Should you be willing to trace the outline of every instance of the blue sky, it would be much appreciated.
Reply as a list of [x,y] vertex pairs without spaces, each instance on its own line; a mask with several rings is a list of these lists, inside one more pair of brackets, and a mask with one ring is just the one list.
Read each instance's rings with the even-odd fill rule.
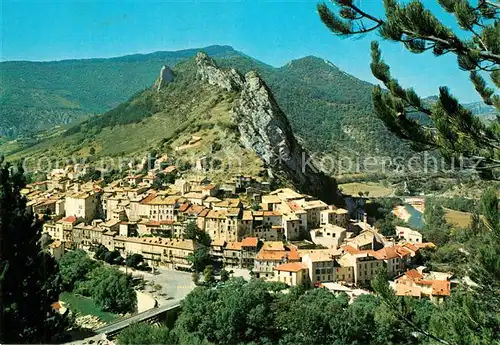
[[[334,36],[322,24],[316,12],[316,0],[292,1],[260,1],[256,0],[238,1],[89,1],[61,1],[41,0],[23,1],[1,0],[2,45],[1,60],[56,60],[72,58],[108,57],[137,53],[146,53],[161,50],[173,50],[201,47],[214,44],[229,45],[251,56],[274,66],[280,66],[291,60],[308,55],[314,55],[329,60],[345,71],[361,79],[375,83],[369,68],[370,41],[377,38],[375,34],[356,39],[347,39]],[[382,48],[385,60],[391,65],[393,74],[405,86],[412,86],[423,96],[435,95],[439,86],[448,85],[456,96],[465,102],[480,100],[468,80],[468,74],[458,70],[454,56],[435,57],[431,54],[418,55],[410,54],[397,44],[384,41]],[[381,5],[382,0],[360,0],[365,9],[374,10]],[[435,0],[424,0],[431,8],[436,9]],[[452,23],[451,18],[445,17],[447,23]]]

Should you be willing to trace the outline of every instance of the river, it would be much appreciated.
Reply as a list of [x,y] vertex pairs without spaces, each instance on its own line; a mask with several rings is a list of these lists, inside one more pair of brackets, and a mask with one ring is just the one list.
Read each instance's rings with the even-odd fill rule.
[[407,212],[411,215],[407,222],[410,226],[412,228],[420,229],[424,226],[423,215],[423,214],[416,209],[411,205],[409,204],[405,204],[405,208]]

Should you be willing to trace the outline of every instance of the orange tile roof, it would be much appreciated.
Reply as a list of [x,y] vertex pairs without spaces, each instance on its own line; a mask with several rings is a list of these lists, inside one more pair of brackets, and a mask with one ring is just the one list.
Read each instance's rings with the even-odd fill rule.
[[288,263],[282,264],[276,267],[276,270],[280,271],[293,272],[297,272],[299,271],[307,268],[306,265],[300,262],[290,262],[292,263]]
[[77,221],[77,217],[73,216],[69,216],[67,217],[62,220],[63,222],[74,223]]
[[300,261],[300,256],[299,252],[294,250],[289,251],[281,250],[283,251],[271,250],[260,250],[258,254],[256,255],[256,259],[261,260],[274,261],[278,261],[282,260],[286,258],[290,261]]
[[150,194],[145,198],[138,203],[142,204],[147,204],[149,203],[156,198],[156,193],[152,193]]
[[181,212],[185,212],[190,206],[190,204],[189,203],[185,203],[183,204],[179,207],[179,211]]
[[220,240],[215,240],[210,243],[211,246],[224,246],[226,242],[224,241],[226,240],[222,240],[222,239]]
[[406,249],[398,245],[393,245],[395,246],[385,247],[375,252],[375,255],[378,259],[383,260],[393,259],[398,257],[402,258],[407,256],[411,253]]
[[415,243],[414,245],[417,249],[430,248],[434,248],[436,247],[434,243],[430,242],[425,242],[423,243]]
[[198,217],[206,217],[210,211],[210,209],[206,208],[207,209],[203,209],[198,215]]
[[437,296],[449,296],[451,295],[450,282],[448,281],[444,281],[434,280],[432,284],[432,295]]
[[285,248],[282,242],[278,241],[265,241],[263,245],[262,250],[277,251],[284,251],[285,249]]
[[294,201],[290,201],[286,203],[288,204],[288,205],[292,211],[297,211],[302,210],[302,207],[295,202]]
[[213,184],[209,184],[207,185],[202,187],[202,190],[211,190],[217,187]]
[[383,260],[393,259],[394,258],[399,257],[395,247],[394,249],[393,245],[392,247],[385,247],[375,252],[377,258]]
[[242,244],[241,242],[228,242],[225,248],[225,249],[230,250],[241,250]]
[[349,245],[347,245],[342,248],[350,254],[357,254],[362,252],[356,248],[353,247]]
[[396,287],[396,293],[394,293],[398,296],[405,296],[420,297],[421,295],[421,290],[419,287],[409,286],[402,284],[397,284]]
[[282,215],[281,212],[277,211],[264,211],[263,214],[263,216],[280,216]]
[[248,237],[244,239],[243,239],[241,243],[242,246],[247,247],[257,247],[258,243],[258,238],[256,237]]
[[407,277],[413,280],[422,279],[423,277],[423,275],[416,270],[414,269],[410,269],[412,270],[408,270],[405,274]]

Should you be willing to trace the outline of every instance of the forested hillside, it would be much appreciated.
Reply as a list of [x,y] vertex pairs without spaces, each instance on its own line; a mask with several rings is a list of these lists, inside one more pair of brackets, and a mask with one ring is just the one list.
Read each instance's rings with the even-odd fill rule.
[[[172,66],[196,53],[196,49],[176,52],[160,52],[144,55],[134,55],[110,59],[73,60],[45,63],[21,62],[3,62],[2,115],[0,119],[0,135],[13,137],[19,134],[70,122],[85,115],[90,116],[112,109],[102,121],[91,120],[97,127],[121,125],[137,121],[151,113],[139,111],[136,103],[131,109],[127,102],[115,107],[139,91],[150,87],[163,63]],[[272,67],[225,46],[211,46],[203,49],[224,67],[232,67],[243,73],[254,69],[266,80],[289,119],[295,132],[312,152],[334,153],[340,157],[361,157],[367,154],[376,155],[409,154],[409,148],[392,135],[373,114],[370,99],[371,85],[347,74],[329,62],[315,57],[307,57],[293,61],[280,68]],[[77,133],[82,126],[77,125],[67,133]],[[14,145],[18,151],[20,145]]]
[[[139,54],[107,59],[68,60],[51,62],[10,61],[0,63],[1,76],[0,83],[0,136],[12,137],[66,123],[85,115],[102,113],[117,106],[138,91],[151,86],[163,64],[174,65],[183,60],[196,54],[198,50],[193,49],[173,52],[158,52],[150,54]],[[203,49],[213,57],[229,57],[239,53],[227,46],[212,46]]]

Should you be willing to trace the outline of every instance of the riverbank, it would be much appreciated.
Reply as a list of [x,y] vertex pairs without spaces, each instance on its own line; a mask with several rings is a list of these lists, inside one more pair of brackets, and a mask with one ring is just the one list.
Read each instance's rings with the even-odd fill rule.
[[408,211],[405,206],[399,205],[398,205],[392,211],[395,216],[404,221],[407,222],[410,220],[411,216],[411,215]]

